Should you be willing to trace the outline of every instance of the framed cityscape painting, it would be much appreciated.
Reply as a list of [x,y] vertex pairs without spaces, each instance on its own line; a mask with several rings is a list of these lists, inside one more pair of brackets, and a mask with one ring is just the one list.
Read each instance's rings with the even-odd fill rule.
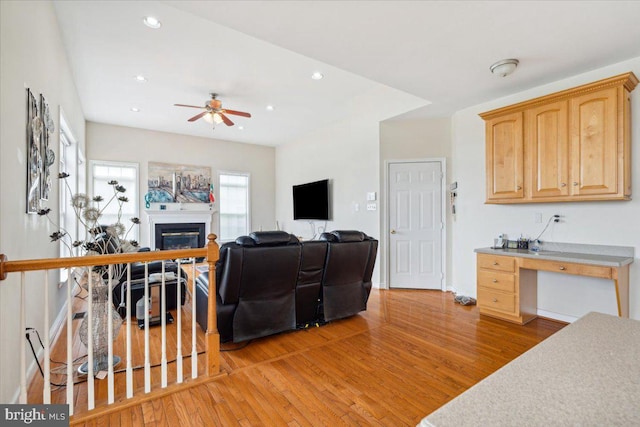
[[149,162],[148,167],[148,190],[145,200],[149,203],[210,203],[211,181],[211,168],[209,167],[163,163],[155,162]]

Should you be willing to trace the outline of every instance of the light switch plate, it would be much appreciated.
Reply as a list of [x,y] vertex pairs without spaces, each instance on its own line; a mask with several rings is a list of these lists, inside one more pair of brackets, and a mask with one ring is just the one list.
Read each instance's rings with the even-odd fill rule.
[[367,192],[367,201],[375,201],[377,198],[376,192]]

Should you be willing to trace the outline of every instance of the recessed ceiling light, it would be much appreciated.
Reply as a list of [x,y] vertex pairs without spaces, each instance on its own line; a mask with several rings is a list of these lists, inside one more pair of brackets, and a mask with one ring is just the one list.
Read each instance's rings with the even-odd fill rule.
[[132,112],[140,112],[140,109],[136,107],[131,107],[130,110]]
[[137,80],[135,81],[142,82],[147,82],[148,79],[142,75],[136,75],[134,78]]
[[156,18],[151,16],[146,16],[143,20],[144,24],[150,28],[155,29],[159,29],[162,25],[160,21]]
[[274,111],[275,109],[276,108],[272,105],[267,105],[266,108],[267,111]]
[[315,80],[320,80],[324,77],[322,73],[318,72],[314,72],[311,76],[312,79]]
[[238,126],[237,129],[240,130],[244,130],[244,127],[242,126]]

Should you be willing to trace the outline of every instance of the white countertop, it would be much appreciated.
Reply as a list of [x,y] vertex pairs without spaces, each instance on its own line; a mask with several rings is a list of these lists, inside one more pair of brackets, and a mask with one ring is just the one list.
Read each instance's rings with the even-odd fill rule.
[[489,247],[487,248],[480,248],[473,250],[477,253],[483,253],[495,255],[520,257],[525,258],[540,259],[554,261],[559,261],[586,264],[614,267],[619,267],[633,263],[634,257],[609,256],[611,255],[590,254],[566,252],[546,251],[534,252],[521,249],[493,249]]

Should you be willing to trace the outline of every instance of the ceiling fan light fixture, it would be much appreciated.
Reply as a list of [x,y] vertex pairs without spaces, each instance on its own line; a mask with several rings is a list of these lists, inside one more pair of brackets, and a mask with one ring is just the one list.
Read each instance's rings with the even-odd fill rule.
[[220,114],[216,113],[214,113],[212,114],[213,120],[216,124],[219,124],[223,122],[223,120]]
[[154,29],[159,29],[162,25],[162,23],[156,18],[152,16],[145,16],[143,20],[144,24],[148,27]]
[[506,77],[515,71],[520,61],[516,59],[505,59],[495,63],[490,66],[490,71],[494,74],[502,77]]

